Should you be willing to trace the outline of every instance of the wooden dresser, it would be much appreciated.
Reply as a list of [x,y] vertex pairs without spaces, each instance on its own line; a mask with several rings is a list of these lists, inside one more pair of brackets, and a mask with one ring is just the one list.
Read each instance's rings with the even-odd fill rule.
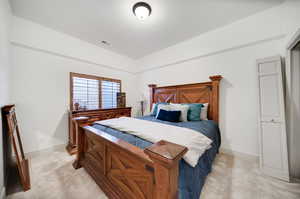
[[102,109],[94,110],[78,111],[74,111],[70,112],[69,117],[69,139],[68,144],[66,148],[69,153],[71,155],[76,153],[77,149],[76,148],[76,133],[74,125],[73,118],[82,117],[88,117],[88,121],[91,123],[101,120],[116,118],[124,116],[131,117],[131,107],[125,107],[127,108],[122,108]]

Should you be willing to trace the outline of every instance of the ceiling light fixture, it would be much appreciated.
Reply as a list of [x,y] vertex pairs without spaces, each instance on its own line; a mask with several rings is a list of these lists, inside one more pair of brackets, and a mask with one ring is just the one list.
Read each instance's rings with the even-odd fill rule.
[[144,2],[139,2],[135,4],[134,4],[133,8],[133,12],[136,17],[140,20],[144,20],[150,16],[152,11],[151,6],[148,4]]

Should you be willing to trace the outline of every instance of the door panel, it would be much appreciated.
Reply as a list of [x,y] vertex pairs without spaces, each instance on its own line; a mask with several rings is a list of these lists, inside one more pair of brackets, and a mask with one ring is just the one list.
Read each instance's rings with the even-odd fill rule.
[[273,62],[265,62],[259,65],[259,73],[261,74],[265,74],[276,73],[277,71],[277,64]]
[[262,139],[267,141],[262,144],[263,164],[265,166],[276,169],[282,169],[282,165],[281,144],[281,133],[282,129],[281,128],[281,124],[271,123],[262,122]]
[[280,120],[280,106],[279,97],[278,79],[277,75],[268,75],[266,76],[261,76],[260,79],[260,89],[261,101],[260,99],[261,107],[261,117],[262,121],[265,121]]

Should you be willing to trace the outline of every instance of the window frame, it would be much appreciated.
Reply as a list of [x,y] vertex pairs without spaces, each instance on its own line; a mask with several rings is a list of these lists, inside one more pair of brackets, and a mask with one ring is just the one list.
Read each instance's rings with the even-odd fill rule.
[[[78,110],[74,110],[73,99],[73,77],[76,77],[90,79],[98,80],[99,82],[99,105],[98,109],[89,109],[86,111],[91,110],[99,110],[103,109],[102,106],[102,90],[101,92],[102,85],[102,81],[108,81],[115,82],[120,84],[120,92],[122,92],[122,85],[121,80],[117,79],[103,77],[92,75],[78,73],[72,72],[70,72],[70,110],[72,111],[76,111]],[[114,109],[112,108],[104,108],[107,109]],[[117,108],[116,106],[115,108]],[[78,111],[80,111],[79,109]]]

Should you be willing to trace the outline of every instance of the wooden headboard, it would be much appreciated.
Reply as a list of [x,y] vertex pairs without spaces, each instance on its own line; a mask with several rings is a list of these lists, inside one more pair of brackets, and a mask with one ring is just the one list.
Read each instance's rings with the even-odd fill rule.
[[219,121],[219,84],[222,78],[221,74],[214,76],[210,76],[211,81],[207,82],[191,84],[177,85],[172,86],[158,87],[153,84],[149,85],[150,91],[150,109],[153,103],[161,102],[176,103],[209,103],[208,119],[213,120],[217,122]]

